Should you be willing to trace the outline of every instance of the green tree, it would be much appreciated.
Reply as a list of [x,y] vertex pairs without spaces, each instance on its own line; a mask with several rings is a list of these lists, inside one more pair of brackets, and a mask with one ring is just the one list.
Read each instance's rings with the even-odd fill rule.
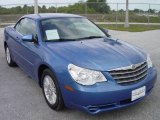
[[154,9],[150,9],[147,11],[153,14],[157,11]]
[[56,11],[56,8],[52,6],[48,8],[48,12],[53,13],[57,12]]
[[[81,2],[76,3],[72,5],[60,7],[58,8],[58,12],[68,13],[79,14],[85,14],[86,7],[86,3],[79,1]],[[87,12],[90,13],[95,13],[95,10],[90,8],[87,8]]]
[[120,13],[124,13],[125,11],[122,9],[119,10]]
[[47,9],[45,5],[43,5],[41,9],[42,14],[43,13],[47,12]]
[[107,5],[106,0],[87,0],[87,6],[92,9],[93,9],[98,13],[109,13],[110,11],[110,6],[108,6],[108,3]]
[[10,12],[15,14],[19,14],[23,11],[22,10],[21,6],[16,6],[18,7],[14,7],[10,8],[9,12],[10,10]]
[[58,8],[58,12],[72,13],[75,13],[80,14],[85,13],[85,4],[83,3],[75,3],[75,4],[67,6],[68,7],[64,6],[65,7],[60,7]]

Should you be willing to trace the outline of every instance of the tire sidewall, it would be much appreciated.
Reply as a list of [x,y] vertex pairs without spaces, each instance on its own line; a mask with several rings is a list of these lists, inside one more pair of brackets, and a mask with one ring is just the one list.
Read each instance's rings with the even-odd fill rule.
[[[12,61],[13,63],[12,59],[9,47],[7,46],[6,45],[5,52],[5,56],[7,63],[9,66],[13,66],[13,64]],[[10,63],[7,59],[7,49],[8,49],[10,57]]]
[[[50,108],[51,106],[52,109],[56,109],[60,101],[60,93],[58,84],[56,78],[53,74],[49,69],[48,69],[44,70],[44,71],[41,78],[42,83],[41,81],[42,85],[43,94],[44,96],[46,101]],[[47,75],[51,77],[55,85],[56,89],[56,96],[57,94],[56,102],[54,104],[50,104],[46,97],[44,90],[44,77],[47,76]]]

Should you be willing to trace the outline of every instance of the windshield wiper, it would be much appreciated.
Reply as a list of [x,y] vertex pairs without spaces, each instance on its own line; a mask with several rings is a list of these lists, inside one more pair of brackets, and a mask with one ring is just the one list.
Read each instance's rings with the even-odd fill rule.
[[62,38],[58,39],[58,41],[75,41],[75,39],[69,39]]
[[105,38],[102,36],[87,36],[89,37],[78,38],[75,40],[81,40],[88,39],[101,38]]
[[63,38],[52,40],[48,40],[45,42],[56,42],[61,41],[59,42],[68,41],[74,41],[87,39],[102,38],[105,38],[102,36],[91,36],[87,37],[80,38],[72,39],[67,39]]
[[69,39],[59,38],[61,39],[50,40],[46,40],[46,42],[56,42],[61,41],[59,42],[68,41],[77,41],[74,39]]

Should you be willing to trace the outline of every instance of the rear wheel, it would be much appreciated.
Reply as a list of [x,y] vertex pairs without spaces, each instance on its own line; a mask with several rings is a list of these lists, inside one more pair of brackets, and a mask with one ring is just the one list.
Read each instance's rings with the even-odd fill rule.
[[42,80],[42,87],[44,96],[46,101],[50,108],[55,110],[59,110],[63,109],[64,106],[62,97],[59,86],[58,85],[57,81],[55,77],[52,72],[48,69],[45,69],[47,70],[43,70],[45,71],[43,72],[41,80]]
[[7,64],[11,67],[17,66],[16,65],[16,64],[12,59],[9,48],[8,47],[7,45],[5,49],[5,53]]

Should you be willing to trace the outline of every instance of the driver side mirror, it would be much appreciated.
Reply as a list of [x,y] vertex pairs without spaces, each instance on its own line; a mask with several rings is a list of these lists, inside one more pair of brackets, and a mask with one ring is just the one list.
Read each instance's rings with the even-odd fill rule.
[[37,43],[37,40],[35,40],[33,35],[31,34],[27,35],[25,35],[22,37],[22,41],[27,42],[32,42]]
[[105,34],[107,37],[111,37],[111,35],[109,35],[109,31],[107,29],[103,28],[102,29],[102,30]]

